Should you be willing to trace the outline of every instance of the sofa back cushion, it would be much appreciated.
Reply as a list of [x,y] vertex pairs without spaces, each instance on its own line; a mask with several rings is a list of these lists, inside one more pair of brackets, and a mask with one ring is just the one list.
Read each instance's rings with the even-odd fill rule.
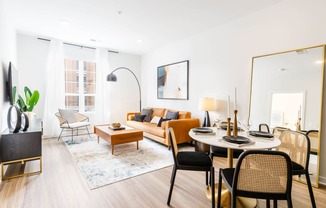
[[[191,112],[185,111],[177,111],[179,112],[178,119],[190,119],[191,117]],[[169,111],[176,112],[176,110],[173,110],[167,109],[166,112],[169,110]],[[166,117],[166,114],[163,116]]]
[[179,114],[178,119],[190,119],[191,117],[191,112],[183,111],[179,111]]
[[150,122],[152,118],[152,111],[153,113],[152,108],[145,108],[147,109],[143,109],[141,112],[141,115],[145,115],[144,121],[146,122]]
[[175,120],[173,119],[178,119],[179,115],[179,112],[177,111],[173,111],[167,110],[165,118],[166,117],[168,119]]
[[152,117],[153,118],[155,116],[160,117],[164,117],[165,115],[166,109],[164,108],[153,108]]

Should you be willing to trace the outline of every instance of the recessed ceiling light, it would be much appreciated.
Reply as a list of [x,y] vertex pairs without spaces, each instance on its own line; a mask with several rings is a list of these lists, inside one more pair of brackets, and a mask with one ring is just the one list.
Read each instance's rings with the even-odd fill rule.
[[141,39],[138,39],[137,42],[139,43],[143,43],[145,41]]
[[317,64],[322,64],[324,62],[322,60],[318,60],[314,62]]
[[59,22],[63,25],[69,25],[70,23],[70,22],[66,20],[62,20]]

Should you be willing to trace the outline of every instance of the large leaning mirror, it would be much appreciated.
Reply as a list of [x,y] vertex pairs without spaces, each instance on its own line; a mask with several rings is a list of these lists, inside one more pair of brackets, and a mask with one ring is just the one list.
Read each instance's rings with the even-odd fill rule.
[[[325,45],[321,45],[312,47],[253,57],[252,62],[250,107],[249,112],[249,121],[252,125],[251,129],[258,130],[258,126],[263,123],[269,125],[271,131],[277,127],[281,127],[305,133],[310,130],[314,130],[309,136],[311,143],[311,151],[309,165],[310,178],[314,186],[318,188],[320,151],[319,142],[320,138],[322,105],[322,92],[324,69],[324,57]],[[305,183],[305,176],[293,178]]]

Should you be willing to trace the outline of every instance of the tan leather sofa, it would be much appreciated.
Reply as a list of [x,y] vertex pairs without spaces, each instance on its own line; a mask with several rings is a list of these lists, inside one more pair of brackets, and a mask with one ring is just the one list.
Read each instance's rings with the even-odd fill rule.
[[[174,130],[176,138],[178,144],[187,142],[191,142],[191,138],[188,134],[191,128],[200,127],[200,120],[197,118],[191,118],[191,112],[179,111],[179,115],[177,120],[171,120],[162,122],[161,128],[156,124],[148,122],[139,122],[133,120],[135,114],[139,114],[141,112],[127,112],[127,118],[126,125],[139,130],[143,131],[144,136],[166,145],[170,148],[170,143],[168,137],[168,127],[172,127]],[[161,117],[165,117],[167,110],[176,112],[173,110],[162,108],[152,108],[153,110],[151,117],[151,120],[155,116]]]

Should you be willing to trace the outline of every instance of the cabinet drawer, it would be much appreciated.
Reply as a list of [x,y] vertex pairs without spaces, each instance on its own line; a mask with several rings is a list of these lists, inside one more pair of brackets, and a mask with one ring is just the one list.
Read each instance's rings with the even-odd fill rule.
[[1,161],[4,162],[22,159],[41,156],[42,154],[42,149],[41,132],[28,132],[24,133],[10,134],[2,135],[1,140]]

